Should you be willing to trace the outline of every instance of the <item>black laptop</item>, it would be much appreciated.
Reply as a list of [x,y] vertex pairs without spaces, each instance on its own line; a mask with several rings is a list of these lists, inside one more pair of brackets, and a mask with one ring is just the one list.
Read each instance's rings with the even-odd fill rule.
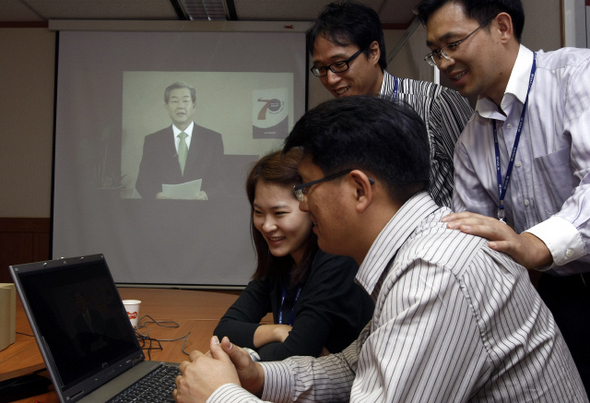
[[[177,373],[177,364],[148,361],[145,358],[103,255],[98,254],[27,264],[10,266],[10,270],[42,355],[61,402],[96,402],[135,401],[140,402],[173,401],[171,391],[174,387],[173,381]],[[168,391],[154,396],[141,396],[145,389],[143,384],[160,372],[170,372]],[[138,383],[142,384],[133,396],[123,398],[119,395],[129,387]]]

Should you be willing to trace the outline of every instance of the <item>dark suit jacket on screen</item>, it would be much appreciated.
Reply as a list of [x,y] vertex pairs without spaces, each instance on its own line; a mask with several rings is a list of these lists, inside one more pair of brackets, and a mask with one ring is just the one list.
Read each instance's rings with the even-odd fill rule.
[[199,126],[195,122],[186,162],[184,176],[181,172],[174,140],[172,126],[146,136],[144,140],[143,154],[136,183],[136,189],[143,199],[153,199],[157,193],[162,191],[162,184],[177,184],[202,178],[201,190],[206,192],[210,198],[214,191],[224,150],[221,133]]

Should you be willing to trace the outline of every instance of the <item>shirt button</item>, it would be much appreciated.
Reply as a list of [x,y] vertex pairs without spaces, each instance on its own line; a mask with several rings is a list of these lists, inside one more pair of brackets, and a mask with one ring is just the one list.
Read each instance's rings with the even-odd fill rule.
[[530,203],[528,199],[524,201],[524,205],[528,207]]
[[516,167],[520,168],[522,165],[523,164],[519,161],[515,163]]
[[506,125],[507,129],[512,129],[512,124],[509,123]]
[[570,248],[568,248],[565,253],[566,257],[571,257],[573,255],[574,251]]

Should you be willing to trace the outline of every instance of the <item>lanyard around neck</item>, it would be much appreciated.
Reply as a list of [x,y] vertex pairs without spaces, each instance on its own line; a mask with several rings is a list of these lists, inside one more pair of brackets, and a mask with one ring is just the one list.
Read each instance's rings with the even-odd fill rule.
[[399,85],[398,78],[394,76],[394,88],[393,93],[391,98],[392,100],[396,100],[398,95],[398,87]]
[[[287,287],[283,287],[282,293],[281,304],[279,309],[279,313],[278,324],[283,324],[283,307],[287,292]],[[294,317],[294,312],[296,303],[300,295],[302,288],[303,287],[299,287],[297,291],[291,312],[288,325],[293,327]]]
[[499,199],[499,203],[497,215],[499,220],[504,222],[505,214],[504,198],[506,194],[512,171],[517,150],[520,137],[527,108],[530,90],[533,82],[536,70],[536,53],[533,53],[533,62],[531,70],[527,92],[516,134],[506,174],[504,181],[502,181],[501,166],[499,147],[496,124],[496,120],[492,120],[493,129],[496,163]]

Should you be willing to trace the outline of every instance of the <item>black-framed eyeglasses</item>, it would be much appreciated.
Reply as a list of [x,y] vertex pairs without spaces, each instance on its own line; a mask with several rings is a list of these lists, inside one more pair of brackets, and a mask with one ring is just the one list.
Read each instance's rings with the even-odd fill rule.
[[317,77],[323,77],[327,75],[328,69],[334,73],[341,73],[347,71],[349,68],[349,64],[365,50],[361,49],[346,60],[336,62],[331,64],[327,66],[313,66],[310,71]]
[[483,27],[487,25],[495,16],[489,18],[472,32],[463,38],[457,41],[448,44],[441,48],[442,49],[435,50],[425,56],[424,59],[430,66],[436,67],[442,58],[443,57],[449,61],[454,59],[444,50],[447,49],[453,52],[457,50],[458,46],[473,35],[479,30]]
[[[320,179],[313,181],[294,186],[293,189],[296,197],[299,202],[303,202],[306,194],[307,193],[305,189],[322,182],[332,180],[349,173],[354,169],[349,169],[332,174]],[[375,182],[372,178],[368,178],[372,186]]]

